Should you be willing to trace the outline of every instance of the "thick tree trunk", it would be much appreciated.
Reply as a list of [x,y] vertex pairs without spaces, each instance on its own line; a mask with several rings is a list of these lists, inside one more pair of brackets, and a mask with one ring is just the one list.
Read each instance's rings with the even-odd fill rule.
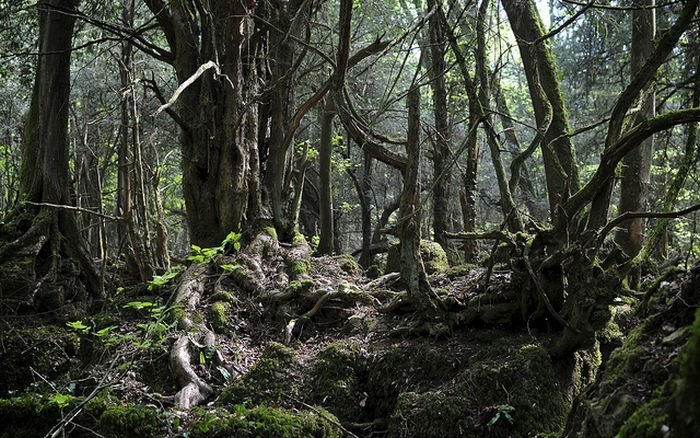
[[[652,135],[642,143],[638,148],[626,155],[622,162],[622,176],[620,190],[619,214],[631,211],[645,211],[650,185],[652,157],[654,139]],[[655,18],[655,8],[633,10],[632,16],[631,72],[634,76],[642,67],[651,54],[656,31]],[[628,221],[616,235],[616,241],[630,258],[636,256],[642,247],[646,220],[641,218]],[[641,103],[636,119],[640,121],[655,117],[655,97],[653,80],[642,90],[640,99]],[[636,0],[634,4],[641,7],[654,6],[656,0]]]
[[[60,206],[71,206],[69,170],[68,125],[70,85],[70,65],[75,15],[67,12],[74,11],[78,2],[73,0],[50,0],[39,4],[39,55],[30,108],[25,127],[20,185],[21,199],[25,204],[23,211],[17,212],[14,220],[0,229],[0,236],[6,243],[0,247],[0,294],[6,298],[13,296],[33,308],[58,311],[67,301],[83,301],[86,297],[81,291],[86,291],[94,298],[101,298],[102,292],[99,276],[86,251],[72,210]],[[67,268],[71,264],[77,265],[80,283],[76,283],[75,270]]]
[[169,2],[169,7],[159,0],[145,0],[159,23],[171,50],[171,62],[181,85],[190,79],[207,60],[215,61],[220,72],[210,68],[185,88],[178,97],[179,110],[173,116],[182,128],[181,139],[183,171],[183,188],[191,242],[201,246],[217,246],[231,230],[241,230],[250,200],[249,186],[259,186],[255,180],[259,176],[251,172],[251,166],[259,163],[251,159],[251,153],[256,152],[257,124],[248,119],[258,114],[250,109],[255,106],[258,85],[251,71],[253,67],[244,69],[242,61],[257,49],[249,42],[244,45],[251,34],[251,17],[256,5],[256,0],[230,2],[222,0],[212,1],[209,10],[203,11],[198,1]]

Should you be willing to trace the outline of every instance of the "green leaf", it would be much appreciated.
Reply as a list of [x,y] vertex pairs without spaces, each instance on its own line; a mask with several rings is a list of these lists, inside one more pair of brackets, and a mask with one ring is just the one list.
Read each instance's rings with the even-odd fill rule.
[[68,394],[63,394],[59,393],[54,395],[50,398],[49,402],[57,405],[61,409],[66,407],[76,398],[72,395]]
[[83,321],[79,320],[78,321],[68,322],[65,324],[69,327],[83,334],[85,334],[89,333],[90,329],[88,326],[83,323]]
[[98,338],[104,337],[110,334],[117,326],[108,326],[97,331],[95,334]]
[[156,305],[152,302],[140,301],[134,301],[128,303],[123,306],[123,308],[130,308],[134,309],[139,310],[150,308]]
[[199,358],[200,364],[205,364],[206,362],[204,353],[201,351],[200,350]]

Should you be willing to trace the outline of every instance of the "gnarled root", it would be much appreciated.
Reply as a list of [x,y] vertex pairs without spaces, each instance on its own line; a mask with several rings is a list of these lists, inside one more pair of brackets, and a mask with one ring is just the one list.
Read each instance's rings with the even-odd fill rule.
[[[175,403],[178,408],[187,409],[202,403],[214,394],[211,386],[198,376],[192,366],[191,348],[194,343],[190,337],[196,334],[199,338],[197,343],[209,349],[214,349],[216,342],[215,334],[204,324],[193,322],[193,318],[204,290],[203,277],[206,271],[206,266],[200,265],[192,265],[185,273],[177,290],[173,304],[174,308],[182,309],[181,317],[177,324],[182,332],[174,343],[170,353],[170,362],[178,383],[181,388],[175,396]],[[217,352],[216,360],[222,364],[223,360]]]

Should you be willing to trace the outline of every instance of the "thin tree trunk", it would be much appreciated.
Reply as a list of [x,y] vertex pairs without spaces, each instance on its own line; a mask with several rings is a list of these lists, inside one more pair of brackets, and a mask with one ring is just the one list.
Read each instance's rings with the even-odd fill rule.
[[372,189],[371,185],[372,175],[373,160],[370,154],[365,151],[363,154],[363,170],[359,193],[362,212],[362,250],[359,262],[362,267],[366,269],[370,267],[372,263],[371,245],[372,241],[371,214],[372,210],[371,205]]
[[[448,120],[447,99],[447,92],[445,78],[447,68],[445,60],[445,38],[438,14],[432,14],[429,19],[428,38],[430,49],[430,63],[426,66],[428,70],[432,92],[433,107],[435,123],[435,129],[433,145],[433,197],[432,201],[433,211],[433,229],[434,239],[447,251],[447,241],[444,235],[448,225],[448,205],[450,181],[449,173],[445,174],[448,168],[450,132]],[[435,7],[436,0],[428,0],[427,5],[429,11]]]
[[327,99],[322,111],[321,118],[321,131],[319,161],[320,173],[319,189],[320,193],[319,213],[320,221],[320,239],[318,250],[319,254],[332,254],[334,250],[335,232],[334,226],[333,203],[332,172],[332,163],[331,158],[333,146],[333,121],[336,114],[334,105],[332,99]]
[[[564,101],[552,52],[547,42],[539,40],[544,36],[544,28],[533,0],[503,0],[502,4],[508,16],[510,24],[518,44],[525,71],[538,129],[545,131],[541,149],[543,155],[551,216],[555,222],[560,206],[568,199],[571,194],[579,189],[579,175],[573,146],[568,135],[570,130],[568,112]],[[551,122],[548,123],[548,114],[551,105]]]
[[[654,137],[650,136],[638,148],[626,155],[622,161],[619,213],[624,213],[630,211],[645,211],[646,207],[650,185],[651,169]],[[652,52],[656,29],[654,8],[633,10],[632,15],[631,73],[633,77],[642,67]],[[616,235],[615,240],[630,257],[635,257],[642,247],[646,221],[643,217],[628,221]],[[635,118],[639,121],[645,120],[655,117],[655,99],[654,84],[651,80],[641,92],[641,104],[639,112]],[[634,5],[643,7],[655,5],[655,0],[635,0]]]
[[406,146],[407,158],[407,163],[403,170],[403,187],[401,195],[397,228],[400,245],[401,277],[405,283],[410,300],[422,307],[429,307],[433,304],[432,297],[433,292],[428,281],[420,254],[421,225],[420,202],[420,169],[421,149],[419,136],[420,132],[420,92],[418,88],[414,88],[407,96],[408,114],[408,133]]

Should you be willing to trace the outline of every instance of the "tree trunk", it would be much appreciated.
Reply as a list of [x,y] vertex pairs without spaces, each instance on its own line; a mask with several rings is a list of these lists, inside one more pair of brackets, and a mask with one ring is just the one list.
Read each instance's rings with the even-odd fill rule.
[[[71,206],[69,170],[68,125],[70,85],[70,65],[75,15],[67,12],[76,11],[77,0],[50,0],[39,4],[39,55],[30,108],[25,127],[20,185],[21,200],[25,203],[24,209],[15,213],[14,220],[0,229],[0,238],[6,242],[0,249],[0,287],[5,298],[13,296],[35,309],[58,310],[67,302],[84,301],[86,291],[92,298],[101,299],[102,289],[97,271],[87,254],[72,210],[60,206]],[[74,268],[69,267],[73,264],[77,266],[77,282]]]
[[[433,146],[433,217],[433,226],[434,240],[447,250],[447,241],[443,233],[448,230],[448,205],[450,181],[448,169],[449,153],[450,131],[448,120],[447,95],[445,76],[447,69],[445,59],[445,37],[438,14],[432,14],[429,19],[429,27],[430,65],[427,66],[432,92],[433,107],[435,122],[435,128]],[[428,0],[427,5],[429,11],[435,7],[435,0]]]
[[373,159],[365,150],[364,154],[362,178],[360,185],[360,202],[362,210],[362,252],[359,261],[360,265],[366,269],[370,267],[372,263],[371,245],[372,241],[371,215],[372,209],[371,205],[372,191],[371,182],[372,184],[372,175]]
[[[543,26],[533,0],[504,0],[502,4],[508,16],[510,24],[519,46],[534,110],[538,129],[545,131],[541,148],[544,162],[550,209],[550,214],[554,221],[559,207],[571,194],[579,189],[579,175],[573,146],[568,135],[570,130],[568,113],[560,87],[559,75],[554,64],[553,55],[546,41],[538,41],[544,34]],[[548,106],[551,106],[551,122],[547,125]]]
[[319,161],[320,173],[319,189],[320,193],[319,213],[320,219],[320,239],[318,250],[319,254],[333,254],[335,245],[334,242],[335,238],[333,204],[332,169],[331,157],[333,146],[333,121],[336,115],[334,105],[332,99],[327,99],[322,111],[321,120],[321,131]]
[[421,307],[429,307],[434,304],[432,300],[433,293],[428,281],[420,254],[420,241],[421,237],[420,226],[421,221],[420,208],[420,161],[421,157],[420,134],[420,92],[418,88],[413,88],[407,96],[408,114],[408,134],[406,146],[407,158],[407,165],[402,169],[403,179],[403,188],[401,194],[397,229],[400,245],[401,277],[406,286],[409,298],[412,302]]
[[255,106],[258,84],[253,80],[252,67],[244,69],[243,60],[257,49],[247,39],[252,33],[251,17],[256,5],[256,0],[230,2],[222,0],[212,1],[209,10],[202,10],[200,2],[188,1],[164,3],[160,0],[146,0],[147,5],[156,18],[170,47],[171,53],[164,56],[174,66],[179,83],[183,84],[197,73],[199,68],[208,60],[214,61],[218,67],[206,70],[180,93],[177,99],[178,111],[168,111],[182,128],[181,137],[183,172],[183,187],[191,243],[207,247],[218,245],[230,231],[241,229],[250,200],[249,189],[252,179],[258,178],[251,170],[251,151],[257,152],[257,124],[248,119],[258,114],[250,110]]
[[[619,213],[646,210],[647,200],[650,186],[651,168],[654,139],[652,135],[642,143],[638,148],[626,155],[622,161]],[[631,70],[632,77],[640,70],[653,50],[653,43],[656,31],[655,18],[655,8],[633,10],[632,15]],[[626,254],[633,258],[642,248],[646,220],[642,218],[629,220],[615,236],[617,242]],[[653,80],[641,91],[641,104],[639,112],[635,118],[639,121],[646,120],[655,117],[655,96]],[[655,5],[655,0],[635,0],[634,5],[642,7]]]

